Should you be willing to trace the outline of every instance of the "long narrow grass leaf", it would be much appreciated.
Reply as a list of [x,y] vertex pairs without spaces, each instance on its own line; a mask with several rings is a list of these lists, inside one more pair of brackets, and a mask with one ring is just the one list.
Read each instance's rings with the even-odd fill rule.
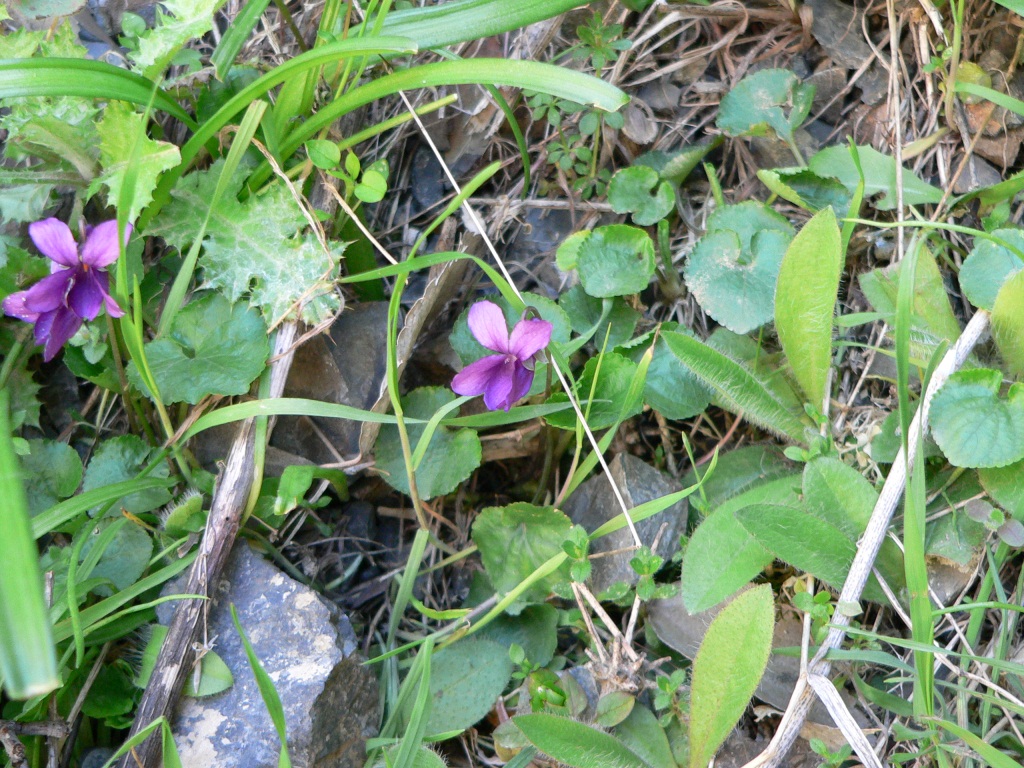
[[49,618],[44,598],[36,544],[31,533],[27,502],[12,438],[9,411],[9,389],[0,389],[0,495],[4,500],[4,507],[0,514],[0,655],[0,669],[7,692],[12,698],[23,699],[47,693],[60,685]]

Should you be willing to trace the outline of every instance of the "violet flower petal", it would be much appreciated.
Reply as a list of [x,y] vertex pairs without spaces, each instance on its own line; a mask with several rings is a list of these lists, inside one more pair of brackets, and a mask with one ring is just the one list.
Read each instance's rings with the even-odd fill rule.
[[60,307],[55,313],[44,349],[44,361],[50,361],[78,330],[84,322],[70,308]]
[[68,295],[68,305],[82,320],[94,320],[104,302],[105,292],[98,278],[101,274],[106,278],[106,273],[100,273],[92,269],[83,269],[74,281]]
[[[532,385],[535,373],[517,361],[513,374],[513,385],[508,400],[508,405],[510,406],[527,395]],[[510,408],[506,407],[506,411]]]
[[[81,263],[97,268],[105,267],[113,263],[119,256],[120,250],[117,238],[117,220],[110,220],[101,223],[92,228],[89,232],[81,250]],[[131,233],[131,226],[126,224],[125,235],[125,245]]]
[[36,345],[44,345],[49,335],[57,310],[40,314],[34,326],[34,337]]
[[520,364],[511,356],[504,356],[500,366],[494,370],[484,393],[484,404],[490,410],[502,409],[508,411],[512,404],[511,395],[514,385],[516,367]]
[[67,267],[76,267],[79,263],[79,259],[77,245],[67,224],[53,217],[31,223],[28,228],[30,237],[40,252],[52,261]]
[[21,291],[9,295],[3,301],[3,312],[8,315],[27,322],[34,322],[39,318],[39,313],[30,311],[25,305],[25,303],[28,291]]
[[509,351],[520,360],[525,362],[547,346],[550,341],[553,327],[550,322],[539,319],[523,320],[516,324],[512,331],[509,343]]
[[500,369],[505,363],[505,355],[491,355],[483,358],[468,365],[459,373],[455,376],[452,382],[452,388],[457,394],[465,396],[475,396],[484,394],[493,378],[500,373]]
[[65,304],[67,293],[76,271],[72,269],[63,269],[43,278],[25,292],[24,306],[28,311],[38,313],[50,312]]
[[504,314],[498,306],[489,301],[480,301],[471,306],[468,315],[468,322],[469,328],[475,338],[485,347],[496,352],[507,353],[509,349],[509,337]]

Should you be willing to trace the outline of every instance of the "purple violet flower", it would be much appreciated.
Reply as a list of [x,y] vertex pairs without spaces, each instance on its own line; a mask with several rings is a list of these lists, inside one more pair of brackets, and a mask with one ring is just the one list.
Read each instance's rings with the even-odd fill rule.
[[542,319],[523,319],[515,325],[510,336],[502,309],[490,301],[479,301],[469,309],[468,324],[474,337],[485,347],[498,353],[483,358],[467,366],[453,378],[452,388],[457,394],[467,396],[484,395],[484,405],[491,410],[501,409],[508,411],[513,404],[528,393],[534,378],[534,364],[537,354],[549,344],[553,324]]
[[[3,302],[3,309],[6,314],[35,324],[34,334],[36,343],[44,346],[44,361],[49,361],[78,330],[85,320],[93,320],[103,305],[111,317],[122,317],[124,313],[109,293],[109,275],[104,269],[118,258],[120,250],[117,240],[117,221],[109,220],[87,229],[85,242],[79,247],[67,225],[54,217],[29,224],[29,235],[40,252],[52,261],[51,273],[27,290],[9,295]],[[131,224],[125,230],[125,245],[131,232]]]

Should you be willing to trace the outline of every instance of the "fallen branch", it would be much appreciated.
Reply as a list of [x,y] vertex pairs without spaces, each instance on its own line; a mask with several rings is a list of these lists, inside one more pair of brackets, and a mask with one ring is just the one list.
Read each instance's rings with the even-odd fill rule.
[[[968,324],[954,346],[946,353],[933,374],[910,428],[907,438],[908,453],[905,461],[902,447],[897,455],[879,497],[838,600],[840,606],[851,605],[859,601],[904,490],[908,471],[915,459],[919,437],[927,432],[929,410],[934,395],[953,373],[961,367],[988,328],[989,313],[979,310]],[[826,654],[842,645],[851,617],[837,610],[827,638],[798,681],[788,707],[770,744],[758,757],[746,764],[743,768],[776,768],[781,764],[802,728],[816,694],[808,678],[813,676],[827,678],[832,667]]]

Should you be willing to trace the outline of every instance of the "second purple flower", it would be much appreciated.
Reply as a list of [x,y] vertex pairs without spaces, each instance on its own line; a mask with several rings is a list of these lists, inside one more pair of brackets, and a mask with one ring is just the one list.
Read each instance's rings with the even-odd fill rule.
[[468,365],[453,379],[452,388],[457,394],[467,396],[484,395],[484,405],[491,410],[501,409],[508,411],[513,404],[528,393],[533,381],[535,358],[549,343],[553,327],[550,322],[539,319],[523,319],[516,324],[510,335],[502,310],[492,302],[480,301],[470,308],[468,318],[469,328],[473,335],[484,347],[498,353],[483,358]]

